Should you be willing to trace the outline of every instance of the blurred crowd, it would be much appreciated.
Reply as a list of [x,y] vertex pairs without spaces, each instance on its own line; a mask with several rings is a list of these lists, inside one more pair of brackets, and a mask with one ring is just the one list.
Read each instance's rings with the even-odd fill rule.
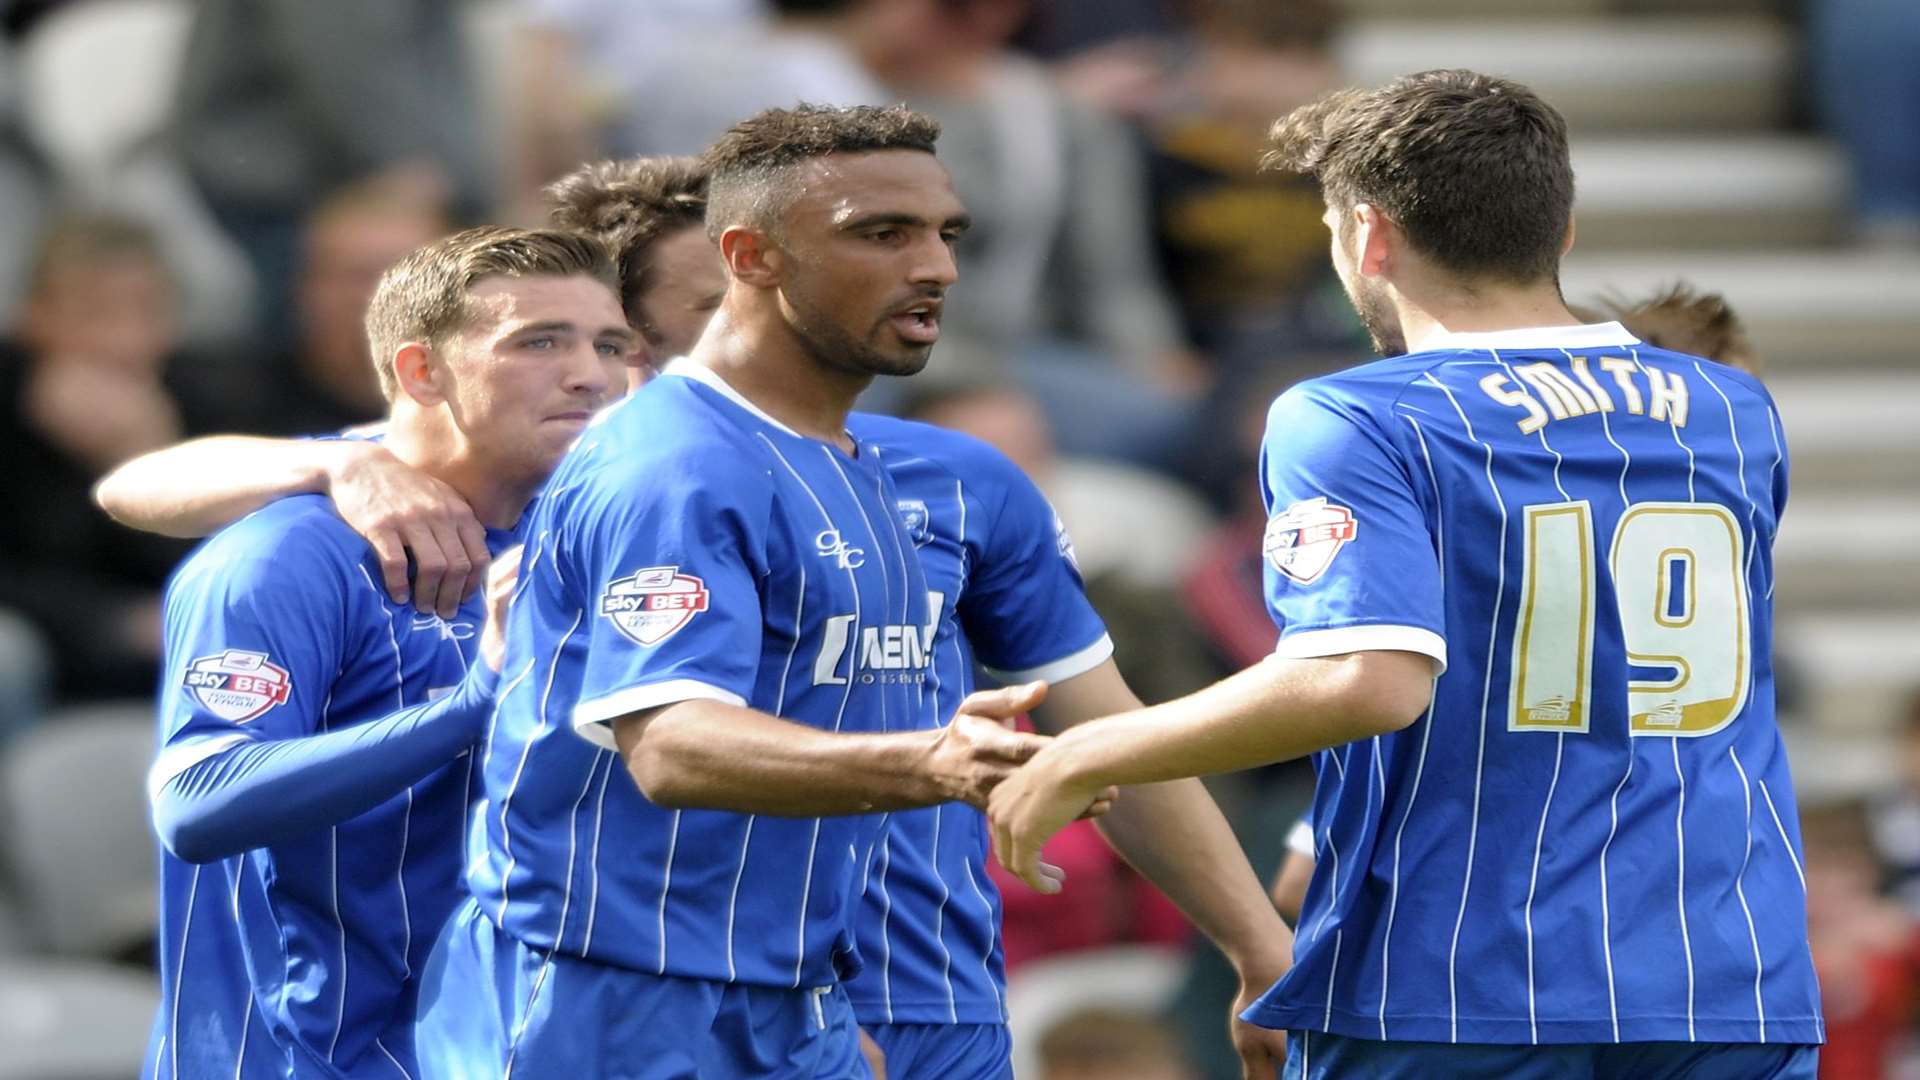
[[[1343,19],[1337,0],[492,0],[197,0],[183,41],[154,55],[68,56],[68,78],[112,87],[150,70],[171,97],[132,105],[129,124],[55,146],[33,125],[24,68],[41,38],[130,7],[110,0],[15,0],[0,12],[0,495],[0,738],[82,703],[149,698],[158,673],[160,590],[188,544],[116,526],[91,505],[90,485],[119,461],[192,435],[224,431],[311,435],[374,419],[384,411],[359,323],[379,273],[401,254],[461,223],[535,220],[540,186],[595,157],[696,152],[732,121],[771,104],[905,102],[941,120],[940,155],[974,216],[933,367],[914,381],[877,384],[864,406],[964,429],[998,445],[1041,483],[1071,531],[1096,604],[1111,624],[1121,668],[1149,702],[1195,689],[1269,651],[1274,633],[1259,598],[1259,508],[1252,474],[1267,403],[1293,381],[1364,358],[1366,341],[1331,271],[1317,190],[1255,167],[1268,123],[1344,80],[1333,47]],[[1811,810],[1805,867],[1832,1037],[1823,1076],[1878,1077],[1908,1049],[1920,993],[1920,709],[1910,718],[1910,781],[1896,794]],[[1853,160],[1860,242],[1920,248],[1920,7],[1909,0],[1809,0],[1804,27],[1814,90],[1806,113],[1824,118]],[[1035,1044],[1047,1080],[1116,1075],[1174,1078],[1218,1075],[1216,1017],[1233,984],[1223,962],[1195,952],[1149,993],[1065,1003]],[[1193,947],[1179,916],[1084,827],[1064,833],[1048,856],[1073,876],[1073,890],[1043,898],[1004,876],[1011,971],[1110,946]],[[1297,762],[1219,785],[1258,868],[1277,867],[1287,827],[1306,800],[1312,774]],[[122,45],[156,40],[132,27]]]

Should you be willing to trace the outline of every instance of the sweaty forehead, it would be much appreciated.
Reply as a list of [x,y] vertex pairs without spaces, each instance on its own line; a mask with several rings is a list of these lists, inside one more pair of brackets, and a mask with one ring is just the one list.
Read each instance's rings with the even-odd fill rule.
[[932,154],[911,150],[891,150],[853,154],[835,154],[805,162],[799,169],[799,193],[791,206],[795,216],[820,220],[832,226],[869,214],[906,214],[936,223],[965,212],[964,207],[954,190],[947,170]]

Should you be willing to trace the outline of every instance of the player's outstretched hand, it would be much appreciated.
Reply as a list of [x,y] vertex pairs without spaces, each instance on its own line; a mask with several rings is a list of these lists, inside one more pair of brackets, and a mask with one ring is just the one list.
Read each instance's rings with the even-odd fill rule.
[[1035,755],[1030,762],[994,788],[987,807],[995,853],[1002,866],[1045,895],[1059,892],[1064,883],[1063,871],[1040,860],[1042,846],[1068,824],[1080,817],[1097,815],[1115,796],[1114,789],[1078,783],[1057,767],[1061,757],[1048,748]]
[[497,674],[503,669],[505,645],[505,627],[510,600],[517,582],[524,546],[516,545],[506,551],[487,568],[486,619],[480,642],[480,654],[484,663]]
[[927,771],[937,788],[951,801],[964,801],[984,810],[991,790],[1045,745],[1047,737],[1013,730],[1014,719],[1040,703],[1047,693],[1047,683],[1037,682],[976,693],[966,698],[932,745]]
[[[448,485],[406,464],[376,443],[364,443],[365,451],[355,454],[329,478],[329,494],[342,519],[368,541],[379,559],[386,588],[396,603],[405,603],[411,596],[418,611],[451,619],[464,599],[484,582],[489,559],[485,532],[465,500]],[[408,577],[408,553],[414,561],[411,595]]]

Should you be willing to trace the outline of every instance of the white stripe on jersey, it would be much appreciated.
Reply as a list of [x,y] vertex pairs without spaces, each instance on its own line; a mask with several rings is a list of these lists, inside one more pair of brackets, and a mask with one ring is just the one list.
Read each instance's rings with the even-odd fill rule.
[[1696,370],[1712,389],[1721,397],[1726,408],[1730,437],[1737,456],[1737,475],[1742,496],[1747,500],[1747,515],[1751,539],[1747,545],[1747,563],[1743,573],[1751,579],[1755,554],[1760,546],[1755,504],[1748,487],[1744,473],[1746,461],[1739,437],[1735,415],[1730,399],[1715,381],[1706,373],[1697,360],[1694,365]]
[[890,833],[883,832],[881,844],[880,895],[883,907],[881,921],[881,979],[883,1008],[887,1023],[893,1023],[893,1006],[891,994],[891,945],[889,927],[891,912],[891,899],[886,884],[887,876],[891,866]]
[[567,868],[563,889],[563,900],[553,933],[552,939],[557,947],[564,940],[571,901],[571,896],[577,850],[577,833],[580,812],[592,787],[603,758],[613,755],[607,751],[601,751],[596,753],[568,818],[569,824]]
[[181,1080],[178,1061],[179,1031],[178,1023],[180,1004],[183,993],[184,965],[196,906],[197,888],[205,864],[195,864],[191,878],[174,977],[174,992],[169,1023],[170,1035],[168,1050],[170,1055],[172,1080]]
[[1637,755],[1637,745],[1629,738],[1628,768],[1613,791],[1610,801],[1610,824],[1607,838],[1602,847],[1599,859],[1602,917],[1603,952],[1607,976],[1609,1002],[1614,1042],[1620,1042],[1619,1021],[1611,947],[1610,912],[1607,872],[1607,857],[1611,843],[1617,831],[1619,795],[1632,776]]
[[[1785,460],[1784,448],[1781,442],[1779,420],[1776,410],[1770,405],[1767,411],[1769,423],[1769,433],[1772,439],[1775,451],[1774,462],[1769,471],[1769,479],[1777,491],[1784,478],[1779,476]],[[1777,576],[1770,577],[1766,594],[1768,601],[1772,597]],[[1777,533],[1779,522],[1775,520],[1768,539],[1770,544]],[[1773,499],[1778,506],[1778,498],[1776,493]]]
[[617,755],[603,755],[608,768],[601,776],[596,804],[593,842],[590,846],[588,869],[590,888],[588,903],[588,915],[581,948],[581,955],[590,954],[592,937],[597,913],[597,903],[599,879],[597,865],[604,814],[605,799],[610,779],[615,770]]
[[[1631,504],[1626,491],[1626,479],[1631,460],[1630,455],[1624,446],[1614,438],[1608,418],[1609,410],[1603,409],[1598,412],[1606,440],[1622,454],[1623,462],[1619,480],[1619,489],[1622,500],[1623,510]],[[1567,349],[1560,349],[1571,364],[1576,358]]]
[[671,877],[677,846],[678,832],[683,811],[676,809],[672,812],[668,847],[665,859],[665,870],[660,891],[657,912],[657,927],[658,949],[657,973],[664,976],[667,962],[667,947],[665,914],[671,883]]
[[[561,654],[570,639],[582,623],[585,608],[576,611],[575,619],[556,647],[549,661],[548,679],[538,707],[539,726],[525,741],[519,760],[502,797],[498,815],[501,849],[507,858],[500,876],[501,895],[500,912],[495,923],[505,925],[510,877],[516,865],[507,824],[510,805],[533,749],[540,735],[548,726],[547,713]],[[517,680],[498,696],[502,699],[518,684]],[[531,661],[523,677],[530,673],[536,661]]]
[[[340,984],[334,1035],[329,1045],[328,1059],[331,1063],[344,1022],[344,1011],[347,983],[347,942],[343,919],[340,912],[337,827],[329,827],[330,888],[332,912],[340,941]],[[330,717],[332,690],[330,689],[323,703],[321,715],[321,727],[323,731],[330,730]],[[283,1004],[288,984],[282,983]]]
[[[254,1001],[249,994],[246,1009],[243,1015],[243,1025],[235,1060],[234,1080],[242,1080],[242,1074],[251,1026],[251,1016],[254,1010]],[[239,902],[242,874],[236,872],[233,876],[233,886],[231,896],[231,916],[238,927],[240,919],[240,907]]]
[[1688,1025],[1689,1041],[1694,1040],[1694,1014],[1695,974],[1685,902],[1685,867],[1684,812],[1686,796],[1686,785],[1678,754],[1678,739],[1671,739],[1673,761],[1678,782],[1678,795],[1675,821],[1677,844],[1677,906],[1688,977]]
[[1532,913],[1536,892],[1546,826],[1562,765],[1565,732],[1556,733],[1555,762],[1536,834],[1536,844],[1524,914],[1527,942],[1527,971],[1530,1038],[1533,1044],[1538,1045],[1535,972],[1535,952]]
[[747,815],[745,832],[743,836],[739,860],[728,904],[728,921],[726,937],[726,949],[729,977],[729,982],[737,981],[734,946],[738,898],[750,848],[751,836],[757,815]]
[[[1470,821],[1469,843],[1461,897],[1449,953],[1450,1041],[1458,1042],[1457,960],[1458,946],[1470,889],[1477,846],[1477,836],[1485,753],[1487,716],[1491,700],[1491,679],[1499,626],[1499,612],[1504,600],[1505,555],[1508,526],[1508,517],[1504,501],[1493,475],[1493,451],[1491,444],[1478,439],[1466,414],[1451,391],[1427,372],[1422,377],[1444,394],[1462,420],[1467,436],[1485,449],[1485,472],[1492,493],[1501,515],[1500,538],[1497,557],[1498,573],[1493,617],[1489,620],[1490,632],[1476,760],[1473,805]],[[1492,354],[1498,362],[1497,352]]]
[[1753,843],[1751,783],[1734,749],[1730,745],[1727,752],[1742,780],[1745,809],[1745,830],[1746,842],[1742,866],[1735,879],[1736,893],[1748,926],[1756,970],[1754,986],[1756,1009],[1759,1025],[1760,1042],[1766,1043],[1766,1022],[1762,992],[1763,962],[1758,942],[1756,928],[1744,890],[1744,874],[1750,862]]
[[1785,849],[1795,870],[1804,894],[1806,889],[1804,870],[1791,840],[1786,832],[1764,780],[1759,780],[1758,784]]
[[[1669,419],[1668,426],[1676,445],[1686,452],[1689,464],[1688,474],[1689,494],[1689,502],[1697,501],[1695,490],[1695,479],[1696,463],[1694,453],[1688,445],[1680,439],[1679,426]],[[1639,359],[1637,349],[1629,349],[1630,355],[1635,366],[1648,381],[1652,384],[1652,377]]]
[[1446,570],[1444,541],[1445,531],[1444,509],[1430,452],[1421,425],[1411,416],[1401,415],[1413,428],[1420,446],[1433,496],[1436,516],[1435,543],[1440,585],[1444,593]]
[[374,1041],[375,1047],[395,1068],[398,1073],[406,1080],[413,1080],[411,1075],[378,1037]]
[[[942,956],[941,978],[947,989],[949,1010],[949,1023],[957,1024],[957,997],[952,978],[952,955],[944,940],[944,915],[952,892],[940,870],[940,846],[945,804],[936,804],[933,808],[933,834],[930,859],[935,871],[934,878],[940,889],[940,899],[936,908],[935,939],[941,950]],[[936,685],[935,698],[938,707],[938,689]]]
[[[399,886],[403,929],[403,943],[400,953],[403,980],[412,977],[410,954],[412,937],[410,903],[406,885],[405,870],[410,837],[414,798],[413,785],[406,788],[406,811],[403,817],[399,863],[396,869],[396,879]],[[393,612],[388,612],[386,629],[395,665],[395,708],[405,708],[405,669],[402,655],[393,626]],[[355,564],[364,583],[374,596],[377,607],[384,608],[386,597],[372,580],[365,563]]]
[[[796,961],[792,986],[801,987],[805,955],[805,933],[817,852],[818,837],[822,826],[821,819],[815,818],[808,847],[806,877],[803,886],[796,937]],[[827,528],[834,528],[834,522],[816,493],[764,432],[755,432],[756,436],[780,462],[814,504]],[[856,630],[863,624],[862,603],[857,576],[850,566],[845,572],[853,589],[854,607],[854,623]],[[854,679],[850,676],[843,690],[842,700],[836,715],[833,731],[838,732],[842,726]]]
[[[1008,1015],[1004,989],[994,975],[991,963],[991,955],[1000,948],[1002,929],[1000,919],[990,919],[992,933],[989,949],[980,959],[981,967],[994,991],[1002,1018]],[[969,882],[976,896],[980,900],[983,910],[992,913],[993,906],[980,884],[973,859],[965,862]]]

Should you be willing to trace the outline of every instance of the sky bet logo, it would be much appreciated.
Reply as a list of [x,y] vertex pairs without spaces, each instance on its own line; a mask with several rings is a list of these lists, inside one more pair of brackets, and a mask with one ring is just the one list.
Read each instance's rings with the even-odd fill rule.
[[599,614],[610,619],[621,633],[638,644],[647,647],[658,645],[684,627],[698,614],[708,609],[709,591],[701,578],[680,573],[677,566],[647,568],[611,582],[602,597]]
[[200,705],[218,717],[236,723],[252,720],[289,700],[291,682],[289,673],[285,668],[273,663],[265,653],[231,649],[224,652],[190,661],[181,683]]

